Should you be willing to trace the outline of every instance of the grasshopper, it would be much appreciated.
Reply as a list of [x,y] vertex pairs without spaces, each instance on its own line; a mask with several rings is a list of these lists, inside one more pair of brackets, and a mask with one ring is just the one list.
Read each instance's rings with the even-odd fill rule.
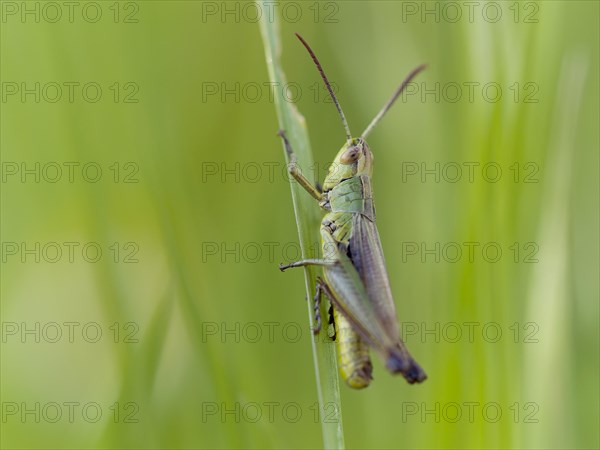
[[401,373],[408,383],[423,382],[427,377],[425,372],[412,358],[401,338],[381,244],[375,220],[375,211],[371,182],[373,155],[365,139],[390,108],[410,81],[426,67],[420,66],[411,72],[368,126],[359,138],[353,138],[339,102],[317,57],[306,41],[296,32],[298,38],[311,56],[328,90],[341,118],[347,139],[330,167],[321,189],[313,185],[298,169],[295,156],[283,129],[279,132],[290,161],[288,169],[291,176],[313,197],[326,212],[320,227],[323,255],[323,259],[307,259],[280,266],[280,270],[313,265],[323,267],[323,278],[318,278],[314,300],[316,333],[321,329],[320,304],[322,294],[326,295],[331,304],[338,348],[338,360],[342,377],[350,387],[357,389],[367,387],[372,379],[372,366],[369,354],[369,348],[378,353],[391,373]]

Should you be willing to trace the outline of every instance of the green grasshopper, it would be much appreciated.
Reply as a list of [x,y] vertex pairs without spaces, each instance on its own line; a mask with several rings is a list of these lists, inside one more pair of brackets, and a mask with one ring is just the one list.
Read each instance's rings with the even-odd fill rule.
[[331,301],[338,350],[338,360],[342,377],[350,387],[357,389],[367,387],[372,379],[372,366],[368,351],[371,347],[382,357],[388,370],[392,373],[401,373],[408,383],[423,382],[427,377],[422,368],[412,359],[401,338],[380,240],[376,224],[371,182],[373,156],[365,139],[393,104],[407,85],[425,66],[419,66],[411,72],[368,126],[359,138],[353,138],[341,107],[319,61],[310,46],[300,35],[296,34],[312,58],[336,106],[346,132],[347,140],[338,153],[328,172],[321,189],[317,188],[301,173],[296,164],[296,158],[283,130],[279,132],[290,160],[289,173],[319,204],[326,212],[320,227],[323,255],[323,259],[306,259],[279,267],[283,271],[289,268],[314,265],[323,267],[323,278],[318,278],[314,300],[316,328],[314,332],[319,333],[321,327],[320,304],[322,293]]

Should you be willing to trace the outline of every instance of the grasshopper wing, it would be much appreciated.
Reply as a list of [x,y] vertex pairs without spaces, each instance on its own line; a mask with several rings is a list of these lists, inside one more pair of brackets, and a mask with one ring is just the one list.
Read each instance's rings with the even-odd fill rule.
[[389,336],[382,324],[368,296],[364,285],[359,274],[346,254],[340,252],[335,263],[325,267],[324,272],[327,283],[333,294],[332,299],[337,309],[349,320],[352,325],[371,347],[382,353],[386,353],[387,349],[392,348],[396,341]]
[[410,355],[400,337],[396,314],[379,237],[375,223],[362,214],[354,214],[352,232],[346,255],[340,250],[337,263],[325,269],[327,279],[334,292],[334,296],[344,301],[336,301],[338,309],[344,314],[366,341],[384,357],[388,369],[393,373],[402,373],[409,383],[420,382],[426,379],[426,374]]
[[367,294],[374,307],[376,313],[390,338],[397,342],[400,338],[400,334],[396,314],[395,306],[392,295],[379,235],[375,222],[361,214],[355,214],[353,218],[352,234],[349,241],[348,254],[362,281],[365,286]]

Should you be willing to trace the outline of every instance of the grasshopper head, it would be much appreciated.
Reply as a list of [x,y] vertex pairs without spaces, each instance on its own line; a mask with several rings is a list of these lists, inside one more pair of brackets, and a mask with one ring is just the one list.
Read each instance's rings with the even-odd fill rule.
[[314,52],[306,41],[297,33],[295,34],[307,50],[316,66],[326,86],[337,109],[346,133],[347,141],[345,145],[341,148],[331,166],[323,184],[323,188],[326,193],[338,184],[343,181],[358,175],[366,175],[371,176],[372,170],[372,163],[373,157],[365,139],[394,103],[407,85],[417,74],[425,68],[425,65],[421,65],[412,71],[396,90],[392,96],[380,111],[374,118],[359,138],[352,138],[351,132],[340,104],[322,67]]
[[324,191],[328,191],[344,180],[360,175],[366,175],[371,176],[372,172],[372,168],[373,156],[367,143],[363,138],[353,138],[352,140],[345,143],[336,156],[334,161],[330,166],[326,177],[323,186]]

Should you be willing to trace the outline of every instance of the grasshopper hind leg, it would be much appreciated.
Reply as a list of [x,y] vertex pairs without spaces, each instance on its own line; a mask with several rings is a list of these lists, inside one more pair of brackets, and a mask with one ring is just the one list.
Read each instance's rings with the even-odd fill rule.
[[320,290],[327,295],[330,301],[329,318],[329,323],[333,325],[334,334],[332,338],[337,344],[338,363],[340,374],[348,386],[354,389],[363,389],[369,386],[373,378],[372,375],[373,368],[369,353],[369,348],[359,335],[354,329],[349,320],[333,305],[333,294],[329,286],[324,280],[319,279],[319,283],[321,283]]
[[313,302],[314,316],[315,328],[312,329],[313,335],[317,335],[320,333],[322,325],[322,320],[320,310],[321,298],[324,291],[324,283],[321,278],[317,278],[316,290],[315,295],[313,298]]
[[[328,311],[328,324],[332,325],[333,333],[329,338],[333,341],[338,341],[339,362],[342,375],[345,381],[352,387],[358,389],[366,387],[372,379],[372,365],[369,357],[367,348],[361,349],[362,343],[359,336],[348,336],[348,333],[355,333],[351,330],[349,331],[345,328],[350,324],[346,324],[345,319],[340,318],[329,297],[330,304]],[[320,306],[323,292],[329,296],[328,287],[321,278],[317,278],[316,292],[313,298],[314,306],[314,315],[315,327],[312,331],[314,335],[320,334],[322,326],[322,320],[320,310]],[[343,323],[344,331],[341,337],[343,338],[343,344],[339,345],[336,318]],[[357,358],[347,358],[349,353],[360,356]],[[348,345],[356,347],[357,348],[349,348]]]

